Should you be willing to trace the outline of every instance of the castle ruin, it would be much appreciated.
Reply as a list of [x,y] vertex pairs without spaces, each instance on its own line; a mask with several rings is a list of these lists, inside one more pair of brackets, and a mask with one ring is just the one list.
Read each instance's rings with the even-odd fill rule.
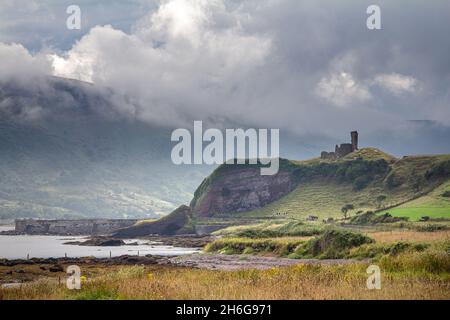
[[321,154],[321,159],[325,159],[330,160],[341,158],[357,150],[358,150],[358,132],[356,131],[352,131],[351,134],[351,143],[345,143],[338,145],[335,146],[335,151],[333,152],[329,152],[323,151]]

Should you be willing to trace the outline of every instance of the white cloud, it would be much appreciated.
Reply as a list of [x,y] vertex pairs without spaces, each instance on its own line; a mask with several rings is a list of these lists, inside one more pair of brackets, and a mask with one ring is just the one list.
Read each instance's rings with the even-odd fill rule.
[[362,84],[357,82],[351,74],[344,72],[340,72],[321,79],[316,87],[316,94],[330,102],[336,106],[343,108],[346,107],[350,107],[354,103],[367,101],[372,97],[367,87]]
[[374,84],[379,86],[391,92],[396,95],[400,95],[404,93],[410,93],[414,92],[419,89],[419,81],[412,77],[406,76],[396,73],[392,73],[390,74],[380,74],[376,76],[374,80]]
[[[136,100],[136,116],[148,120],[162,120],[170,123],[177,118],[174,114],[200,114],[204,117],[226,113],[217,104],[225,104],[232,99],[234,89],[247,85],[248,81],[247,75],[263,64],[271,51],[271,39],[264,35],[243,33],[241,28],[239,15],[229,12],[222,1],[171,0],[163,2],[159,9],[140,20],[133,29],[133,34],[128,34],[110,26],[96,27],[78,41],[67,53],[60,55],[52,55],[53,67],[56,75],[87,81],[113,88],[115,92],[132,97]],[[237,105],[235,109],[242,110]]]
[[14,43],[10,44],[1,43],[0,41],[0,80],[26,80],[38,75],[47,74],[51,73],[50,63],[43,54],[38,54],[34,56],[25,48],[22,45]]

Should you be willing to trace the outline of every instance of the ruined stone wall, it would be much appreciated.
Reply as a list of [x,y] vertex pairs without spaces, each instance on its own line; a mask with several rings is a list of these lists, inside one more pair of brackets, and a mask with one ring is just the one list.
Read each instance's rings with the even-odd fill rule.
[[352,144],[341,144],[340,146],[336,146],[335,153],[338,158],[344,157],[354,151],[352,149]]
[[352,131],[351,133],[351,137],[352,151],[354,151],[358,150],[358,132],[356,131]]
[[356,131],[352,131],[351,134],[351,143],[344,143],[340,145],[336,145],[335,148],[335,152],[329,152],[323,151],[321,154],[321,159],[333,160],[334,159],[341,158],[357,150],[358,150],[358,132]]
[[336,156],[335,152],[329,152],[323,151],[321,154],[321,159],[331,160],[336,158]]
[[16,232],[28,234],[39,234],[62,235],[97,235],[108,234],[118,230],[118,229],[131,226],[137,222],[137,220],[131,219],[94,219],[72,220],[45,220],[23,219],[19,219],[15,221],[15,228]]

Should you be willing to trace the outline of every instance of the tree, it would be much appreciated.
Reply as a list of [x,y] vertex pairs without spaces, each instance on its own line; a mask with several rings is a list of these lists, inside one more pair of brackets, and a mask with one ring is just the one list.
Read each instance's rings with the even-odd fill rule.
[[353,210],[354,209],[354,205],[352,204],[346,204],[346,205],[342,207],[341,212],[343,213],[344,217],[344,219],[347,219],[347,214],[349,210]]
[[381,209],[382,204],[386,199],[387,197],[384,195],[379,195],[376,199],[376,201],[379,209],[380,207]]

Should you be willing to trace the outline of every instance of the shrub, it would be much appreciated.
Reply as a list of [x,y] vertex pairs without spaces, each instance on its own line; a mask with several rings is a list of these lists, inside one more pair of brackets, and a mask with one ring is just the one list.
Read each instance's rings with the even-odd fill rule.
[[331,259],[342,258],[346,256],[351,248],[357,247],[365,244],[374,242],[374,240],[362,234],[343,230],[337,230],[331,229],[326,231],[323,235],[309,241],[304,245],[296,249],[295,253],[300,256],[307,257],[327,258]]
[[293,221],[276,226],[271,225],[263,226],[258,225],[258,226],[249,227],[246,229],[233,233],[233,236],[245,238],[250,238],[254,239],[261,238],[273,238],[287,236],[309,236],[318,235],[322,233],[323,231],[321,227],[297,221]]
[[396,175],[392,172],[393,173],[389,174],[386,180],[386,185],[388,189],[393,189],[399,187],[403,182],[401,178]]
[[348,254],[347,258],[376,258],[378,259],[386,255],[394,256],[407,251],[416,252],[420,252],[425,250],[429,246],[425,244],[413,244],[405,242],[398,242],[396,243],[387,244],[383,243],[375,243],[365,244],[358,247],[353,248]]
[[442,195],[440,196],[445,197],[449,198],[450,196],[450,190],[445,191]]
[[417,226],[415,229],[420,232],[432,232],[449,230],[449,228],[447,225],[439,224],[428,224],[424,226]]
[[261,239],[229,238],[224,238],[213,241],[204,248],[205,252],[217,252],[223,254],[247,254],[268,253],[272,253],[281,256],[286,256],[292,253],[303,241],[297,240],[283,240]]
[[425,177],[428,181],[429,180],[433,178],[445,178],[449,176],[450,176],[450,160],[448,160],[442,162],[435,166],[430,170],[426,171]]
[[408,217],[393,217],[390,213],[386,213],[382,215],[378,215],[371,211],[369,211],[361,215],[357,216],[351,218],[349,223],[351,224],[364,225],[370,224],[389,223],[394,223],[402,221],[408,221]]
[[359,191],[363,189],[371,182],[373,178],[369,176],[363,176],[356,178],[353,183],[353,190],[355,191]]

